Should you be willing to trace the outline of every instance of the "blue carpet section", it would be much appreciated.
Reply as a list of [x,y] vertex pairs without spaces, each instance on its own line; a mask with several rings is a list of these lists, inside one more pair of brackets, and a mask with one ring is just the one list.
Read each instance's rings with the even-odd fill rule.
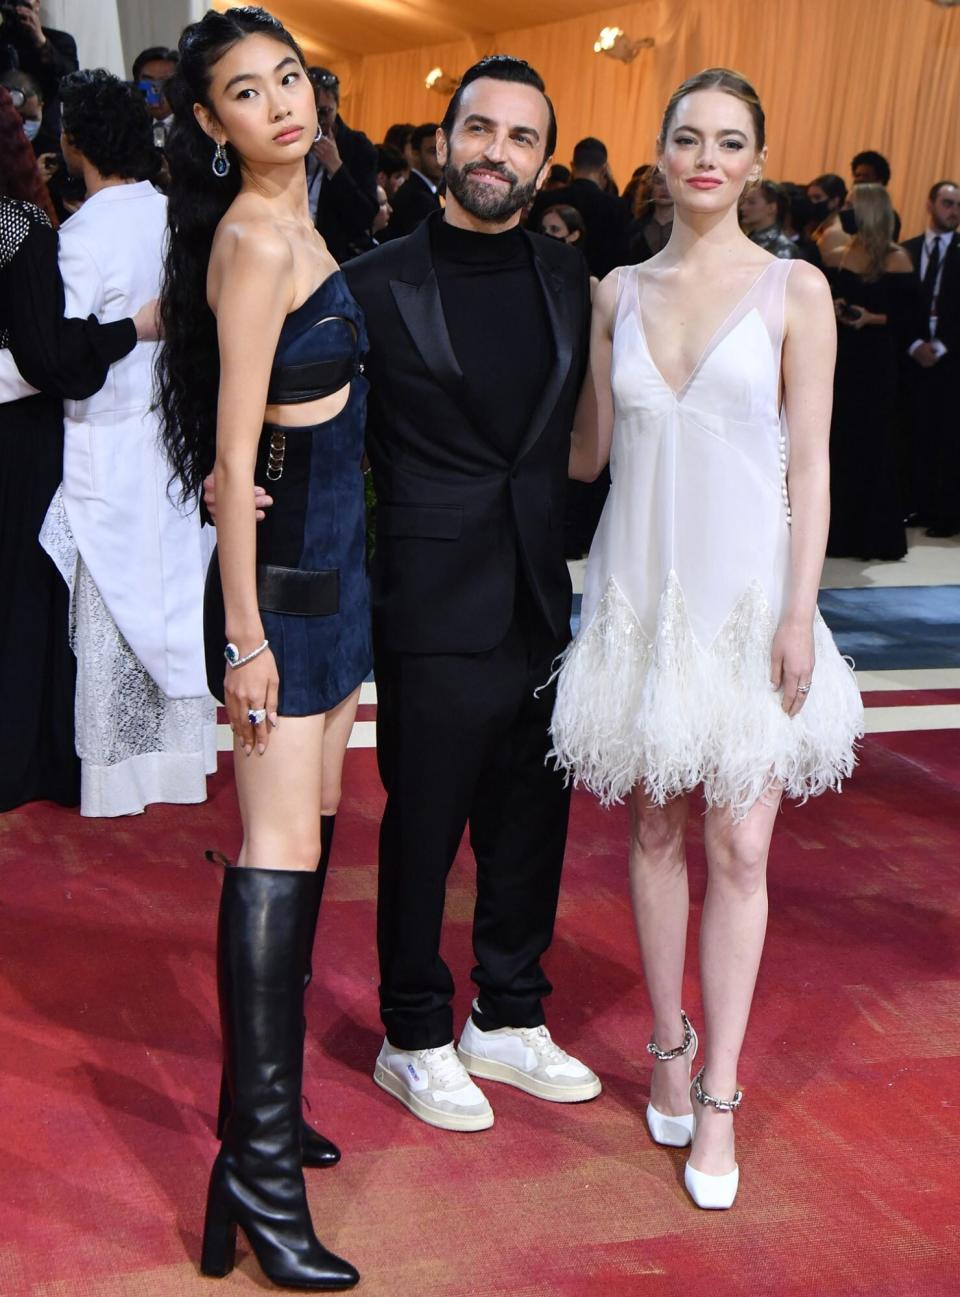
[[[850,656],[859,670],[896,669],[960,666],[960,585],[830,590],[820,591],[819,606],[824,619],[832,630],[841,653]],[[581,595],[574,595],[571,622],[574,633],[580,628]]]
[[821,613],[833,632],[841,652],[852,657],[859,670],[960,666],[960,585],[904,587],[820,591],[819,602]]

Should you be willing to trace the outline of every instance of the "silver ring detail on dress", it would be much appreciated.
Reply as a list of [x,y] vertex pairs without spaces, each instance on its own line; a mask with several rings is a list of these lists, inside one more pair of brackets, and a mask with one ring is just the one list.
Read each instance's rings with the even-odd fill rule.
[[251,709],[247,711],[247,718],[251,725],[256,726],[265,722],[267,716],[267,712],[265,708]]
[[797,686],[797,692],[805,695],[810,692],[811,684],[807,683],[808,684],[802,684]]

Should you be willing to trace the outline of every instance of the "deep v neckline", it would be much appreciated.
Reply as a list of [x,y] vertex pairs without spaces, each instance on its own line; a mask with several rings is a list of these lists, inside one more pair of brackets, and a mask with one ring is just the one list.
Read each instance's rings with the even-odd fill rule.
[[635,285],[637,317],[641,336],[647,356],[654,371],[661,384],[669,391],[676,401],[681,401],[703,366],[721,340],[721,336],[742,305],[758,286],[768,272],[778,262],[775,257],[757,274],[749,286],[734,303],[709,337],[689,374],[678,388],[674,388],[665,377],[654,357],[648,341],[641,300],[639,272],[636,276]]

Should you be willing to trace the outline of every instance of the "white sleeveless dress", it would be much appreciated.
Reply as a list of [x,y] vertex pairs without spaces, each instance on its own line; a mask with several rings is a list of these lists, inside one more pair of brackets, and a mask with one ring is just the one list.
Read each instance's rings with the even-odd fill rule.
[[774,786],[801,800],[835,787],[853,770],[855,740],[863,734],[863,710],[854,677],[818,612],[814,621],[816,663],[806,704],[792,720],[781,708],[781,694],[770,685],[770,654],[790,578],[790,513],[786,479],[790,442],[780,407],[780,364],[787,280],[793,261],[772,259],[713,335],[685,384],[675,392],[658,371],[646,342],[641,307],[643,284],[657,272],[633,266],[621,269],[611,355],[615,416],[610,465],[612,485],[587,562],[580,633],[563,657],[551,730],[557,763],[605,804],[621,800],[637,784],[659,805],[702,784],[708,805],[728,807],[737,819]]

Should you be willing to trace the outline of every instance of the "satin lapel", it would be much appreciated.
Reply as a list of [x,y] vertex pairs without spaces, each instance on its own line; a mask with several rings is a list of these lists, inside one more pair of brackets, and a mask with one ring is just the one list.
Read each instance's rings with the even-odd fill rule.
[[436,273],[431,267],[426,279],[420,285],[391,280],[390,288],[405,324],[421,357],[435,379],[456,401],[463,401],[463,375],[454,353],[443,313]]
[[403,279],[390,280],[390,289],[405,325],[423,361],[440,386],[454,399],[463,403],[463,375],[454,352],[444,316],[437,277],[432,261],[428,228],[429,221],[424,221],[408,239],[408,257]]
[[573,356],[573,342],[569,320],[564,318],[563,309],[564,278],[544,264],[534,251],[534,264],[542,287],[556,351],[555,361],[516,457],[518,461],[528,452],[540,437],[555,407],[568,375]]

